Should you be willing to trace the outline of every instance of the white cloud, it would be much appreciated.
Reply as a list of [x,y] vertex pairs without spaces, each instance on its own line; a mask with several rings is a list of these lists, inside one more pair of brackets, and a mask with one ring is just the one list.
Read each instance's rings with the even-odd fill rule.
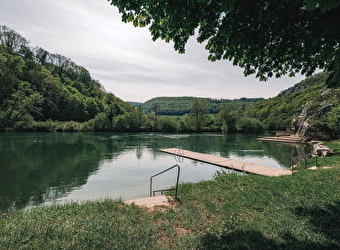
[[170,44],[160,41],[153,42],[147,28],[135,28],[130,24],[122,23],[116,7],[112,6],[105,0],[60,0],[56,1],[40,0],[16,0],[6,1],[2,0],[0,4],[0,24],[13,28],[29,40],[31,46],[39,46],[53,53],[62,54],[88,69],[93,77],[101,82],[105,89],[126,101],[144,101],[157,96],[197,96],[217,98],[260,97],[271,97],[301,80],[303,77],[292,78],[272,79],[264,84],[253,77],[243,77],[243,70],[226,61],[214,62],[209,62],[203,45],[199,44],[193,39],[189,40],[186,54],[182,55],[177,53]]

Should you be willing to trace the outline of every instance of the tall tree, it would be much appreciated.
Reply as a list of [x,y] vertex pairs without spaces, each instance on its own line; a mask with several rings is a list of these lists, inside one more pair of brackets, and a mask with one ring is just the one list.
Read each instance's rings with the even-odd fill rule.
[[173,41],[175,50],[184,53],[186,44],[190,36],[194,36],[197,30],[197,42],[207,42],[206,48],[210,54],[208,58],[212,61],[223,59],[231,60],[233,64],[244,68],[244,75],[255,74],[261,81],[273,76],[278,77],[286,74],[293,76],[299,72],[309,77],[318,68],[327,70],[331,73],[327,81],[329,86],[340,86],[340,23],[338,19],[340,15],[340,0],[288,0],[284,1],[250,0],[145,0],[110,0],[111,4],[117,6],[124,22],[132,22],[136,26],[148,26],[153,40],[162,39],[167,42]]
[[196,98],[194,99],[193,100],[190,109],[189,118],[191,122],[193,125],[195,131],[199,131],[202,130],[203,126],[205,125],[207,113],[207,107],[206,102],[204,99]]
[[139,104],[136,109],[137,118],[138,124],[138,128],[141,132],[142,130],[142,125],[144,121],[144,112],[143,108],[141,104]]
[[24,45],[25,47],[28,45],[28,41],[22,36],[17,32],[11,29],[6,26],[0,26],[0,45],[5,47],[11,52],[18,52]]
[[340,136],[340,106],[335,106],[337,107],[333,107],[329,113],[327,115],[327,126],[333,130],[333,134],[334,138],[339,138]]
[[32,90],[31,84],[27,82],[20,82],[18,88],[12,95],[12,96],[8,101],[8,110],[5,109],[2,116],[0,116],[4,120],[0,120],[0,130],[7,128],[11,128],[17,123],[23,120],[25,116],[29,116],[33,113],[40,112],[41,110],[40,106],[43,101],[43,97],[37,92]]
[[45,65],[49,56],[49,52],[44,49],[40,47],[37,47],[33,49],[33,50],[35,57],[36,61],[42,65]]
[[219,121],[220,119],[222,130],[225,132],[234,132],[235,130],[236,115],[236,111],[231,110],[231,109],[229,106],[225,105],[223,105],[220,110],[218,114],[217,115]]
[[0,108],[6,108],[7,101],[11,96],[14,91],[15,91],[19,84],[20,79],[25,63],[22,57],[7,52],[7,49],[1,46],[3,44],[0,44]]

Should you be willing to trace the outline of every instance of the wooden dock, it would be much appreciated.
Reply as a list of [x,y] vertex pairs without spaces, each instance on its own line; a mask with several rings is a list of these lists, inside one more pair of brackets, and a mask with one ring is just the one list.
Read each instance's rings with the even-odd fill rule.
[[160,151],[178,156],[195,160],[211,164],[222,167],[244,172],[249,173],[267,176],[276,176],[289,175],[293,172],[290,170],[283,169],[266,166],[241,161],[222,157],[195,152],[176,148],[170,148],[168,149],[160,149]]
[[288,143],[300,143],[300,144],[304,142],[303,138],[293,135],[289,135],[291,136],[285,136],[267,137],[259,137],[258,140],[265,141],[283,142]]

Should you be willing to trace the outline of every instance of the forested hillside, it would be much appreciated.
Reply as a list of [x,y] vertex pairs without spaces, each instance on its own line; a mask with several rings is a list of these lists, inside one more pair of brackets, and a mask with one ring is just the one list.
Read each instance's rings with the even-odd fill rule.
[[[142,104],[143,107],[146,112],[153,112],[157,111],[159,115],[176,115],[178,116],[186,114],[190,112],[190,108],[193,100],[198,98],[193,97],[156,97]],[[237,110],[242,110],[249,105],[261,101],[265,99],[261,98],[243,98],[231,100],[227,99],[199,98],[205,101],[207,106],[207,114],[217,114],[222,106],[227,106],[232,109]]]
[[160,124],[165,120],[168,125],[171,115],[189,114],[183,118],[173,123],[171,129],[176,129],[180,131],[215,131],[248,133],[253,132],[260,132],[264,130],[284,130],[293,126],[293,121],[300,117],[302,110],[306,109],[305,123],[301,125],[301,131],[309,138],[336,138],[340,136],[340,89],[335,89],[327,88],[325,84],[329,74],[324,72],[314,75],[296,84],[292,87],[283,91],[274,98],[266,99],[249,99],[243,98],[235,100],[219,100],[204,98],[182,97],[167,97],[155,98],[143,104],[144,111],[153,117]]
[[258,119],[266,125],[267,129],[271,130],[278,129],[284,129],[291,126],[293,118],[298,116],[302,111],[305,104],[309,101],[313,101],[317,102],[321,89],[325,88],[325,84],[328,74],[326,73],[319,73],[308,78],[296,84],[292,87],[288,89],[283,91],[277,96],[273,98],[268,99],[250,106],[246,109],[244,115],[250,117]]
[[143,104],[133,103],[135,107],[117,98],[114,94],[105,92],[99,81],[93,79],[88,70],[62,55],[50,53],[42,48],[38,47],[30,47],[27,40],[15,31],[5,26],[0,26],[0,131],[71,131],[150,132],[200,132],[204,131],[253,133],[266,130],[283,129],[292,125],[292,121],[300,116],[301,112],[305,110],[305,120],[300,129],[311,138],[316,137],[327,132],[325,138],[340,137],[340,89],[326,89],[325,84],[328,74],[320,73],[308,78],[270,99],[253,99],[243,98],[234,100],[187,97],[160,97],[149,100]]
[[310,87],[316,86],[323,87],[325,86],[325,83],[329,75],[328,73],[322,72],[320,73],[314,74],[314,75],[305,79],[291,87],[281,92],[278,96],[283,96],[288,94],[292,94],[298,92],[300,92]]
[[10,129],[19,130],[39,130],[39,126],[38,122],[50,120],[53,121],[65,121],[84,122],[92,119],[101,113],[114,112],[114,115],[120,115],[132,110],[132,106],[124,102],[112,94],[105,92],[99,81],[93,79],[87,70],[64,56],[57,54],[52,54],[42,48],[38,47],[33,48],[29,47],[28,41],[17,32],[5,26],[0,26],[0,130]]

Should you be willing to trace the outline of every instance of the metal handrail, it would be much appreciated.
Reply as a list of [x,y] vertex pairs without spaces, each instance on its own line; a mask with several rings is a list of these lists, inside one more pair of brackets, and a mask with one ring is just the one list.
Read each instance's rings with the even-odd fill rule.
[[317,168],[318,164],[318,156],[314,154],[306,154],[308,155],[298,157],[292,158],[292,167],[299,161],[303,159],[304,161],[304,167],[306,170],[307,166],[307,158],[314,157],[315,157],[315,165]]
[[185,156],[184,155],[184,152],[183,147],[178,147],[180,146],[176,147],[174,154],[181,155]]
[[178,148],[177,146],[174,152],[174,157],[176,161],[177,162],[178,162],[182,163],[183,161],[184,152],[183,147],[178,146]]
[[[180,170],[180,166],[176,164],[176,165],[173,166],[152,176],[150,178],[150,198],[155,192],[152,191],[153,178],[162,174],[172,169],[177,167],[177,175],[176,186],[174,190],[175,190],[175,199],[177,199],[178,189],[179,182]],[[159,191],[163,191],[172,190],[174,189],[166,189],[162,190],[156,190]]]

